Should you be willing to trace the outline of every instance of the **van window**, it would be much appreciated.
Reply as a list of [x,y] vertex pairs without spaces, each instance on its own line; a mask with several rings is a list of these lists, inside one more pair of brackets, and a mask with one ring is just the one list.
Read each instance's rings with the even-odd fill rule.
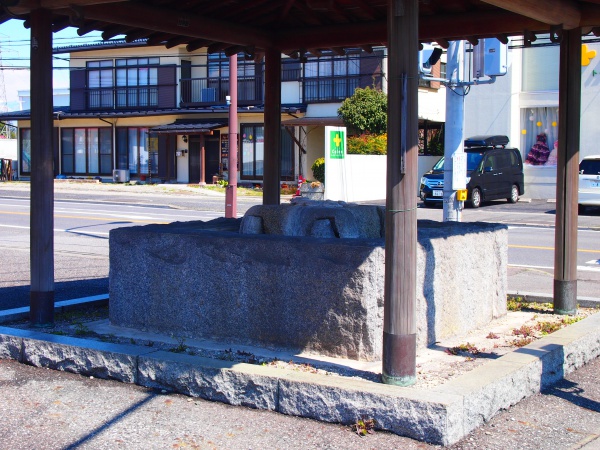
[[466,153],[467,157],[467,172],[469,173],[477,169],[478,169],[479,166],[482,159],[483,154],[481,153],[469,152]]
[[600,174],[600,159],[596,160],[592,159],[585,159],[583,160],[582,160],[579,167],[580,173],[585,174]]
[[498,162],[496,156],[497,155],[488,155],[485,160],[484,165],[484,170],[490,168],[495,171],[498,167]]
[[498,168],[502,169],[511,167],[511,162],[510,157],[509,155],[513,152],[500,152],[496,154],[498,166]]

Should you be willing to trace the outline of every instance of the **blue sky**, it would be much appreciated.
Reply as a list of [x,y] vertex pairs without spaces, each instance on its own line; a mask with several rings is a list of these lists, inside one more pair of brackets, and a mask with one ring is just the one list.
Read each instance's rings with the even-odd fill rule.
[[[8,110],[16,110],[20,109],[17,92],[21,90],[29,90],[30,86],[29,54],[30,40],[30,30],[23,27],[23,21],[12,19],[0,25],[0,46],[2,61],[2,69],[7,101]],[[69,28],[53,34],[53,47],[74,44],[81,44],[101,40],[99,32],[93,32],[81,37],[77,35],[76,28]],[[53,73],[54,88],[69,88],[68,62],[60,59],[55,59],[53,65],[55,69]]]

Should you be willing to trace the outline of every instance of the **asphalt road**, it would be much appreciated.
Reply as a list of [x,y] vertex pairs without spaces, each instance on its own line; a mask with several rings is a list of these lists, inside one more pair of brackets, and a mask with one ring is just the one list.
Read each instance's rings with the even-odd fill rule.
[[[225,204],[223,194],[182,186],[137,186],[57,183],[55,189],[55,298],[59,300],[108,293],[108,231],[116,227],[191,220],[208,220],[223,216]],[[478,209],[464,209],[462,221],[485,221],[509,224],[509,246],[508,287],[510,291],[551,295],[553,287],[554,227],[554,204],[543,201],[521,202],[514,205],[501,201],[490,203]],[[4,256],[0,261],[0,307],[7,308],[27,305],[29,301],[29,185],[25,183],[0,183],[0,228],[3,238],[0,244],[0,250]],[[600,208],[579,217],[578,294],[584,297],[600,297]],[[442,220],[443,209],[419,207],[418,219]],[[238,216],[242,215],[249,207],[262,202],[262,197],[238,197]]]

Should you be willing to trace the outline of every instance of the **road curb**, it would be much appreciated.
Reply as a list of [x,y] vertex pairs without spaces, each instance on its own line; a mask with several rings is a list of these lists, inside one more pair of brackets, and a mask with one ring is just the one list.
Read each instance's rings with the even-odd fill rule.
[[501,411],[555,383],[571,372],[600,355],[600,314],[595,314],[581,321],[483,365],[432,389],[403,388],[359,379],[308,373],[285,369],[219,360],[162,351],[143,346],[115,344],[4,327],[0,327],[0,358],[13,359],[25,364],[136,384],[235,405],[241,405],[330,422],[350,424],[362,417],[374,418],[378,428],[415,439],[441,445],[452,445]]

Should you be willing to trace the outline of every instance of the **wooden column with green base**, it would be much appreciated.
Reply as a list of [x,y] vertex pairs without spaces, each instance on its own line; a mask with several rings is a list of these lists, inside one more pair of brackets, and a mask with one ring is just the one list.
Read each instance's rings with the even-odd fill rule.
[[554,278],[554,312],[560,314],[575,314],[577,310],[577,238],[578,216],[578,176],[580,133],[581,99],[581,28],[563,31],[560,47],[559,113],[559,139],[557,167],[557,179]]
[[386,206],[384,321],[383,335],[382,376],[384,383],[405,386],[414,384],[416,380],[416,313],[417,197],[414,189],[417,184],[418,126],[418,0],[389,0],[388,17],[389,84],[388,91],[388,136]]

